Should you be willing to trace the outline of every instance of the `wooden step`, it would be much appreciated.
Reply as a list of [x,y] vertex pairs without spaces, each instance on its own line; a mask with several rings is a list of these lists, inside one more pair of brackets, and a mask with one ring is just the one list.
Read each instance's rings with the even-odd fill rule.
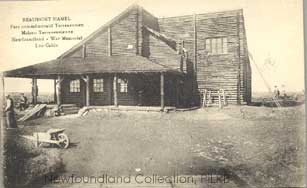
[[61,104],[62,113],[67,114],[77,114],[79,112],[80,108],[74,104],[63,104],[62,106]]
[[78,105],[74,104],[61,104],[61,107],[76,107]]
[[71,107],[67,108],[61,108],[64,110],[79,110],[81,108],[77,107]]
[[63,113],[66,114],[76,114],[80,111],[78,110],[64,110]]

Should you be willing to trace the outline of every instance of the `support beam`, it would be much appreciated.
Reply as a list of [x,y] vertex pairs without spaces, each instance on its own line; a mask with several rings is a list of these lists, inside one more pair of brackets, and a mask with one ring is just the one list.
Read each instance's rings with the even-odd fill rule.
[[195,79],[197,79],[197,17],[195,13],[194,15],[194,69]]
[[175,85],[176,89],[176,107],[179,107],[179,83],[178,78],[175,78],[175,83],[176,87]]
[[192,100],[193,101],[189,100],[189,103],[193,102],[194,104],[196,101],[196,96],[198,95],[197,80],[197,61],[198,56],[197,41],[197,16],[198,15],[194,14],[194,32],[193,49],[193,58],[194,62],[193,67],[194,71],[193,72],[193,78],[195,81],[195,83],[193,83],[191,88],[192,92]]
[[[0,98],[0,108],[1,106],[0,111],[1,115],[0,122],[1,120],[0,125],[1,130],[0,130],[1,132],[2,128],[6,128],[5,114],[4,109],[6,101],[5,96],[5,89],[4,74],[2,73],[0,73],[1,81],[0,89],[1,93]],[[1,135],[0,137],[1,139]]]
[[118,90],[117,85],[118,87],[118,81],[117,74],[114,74],[113,85],[113,92],[114,104],[117,108],[118,106]]
[[61,83],[63,79],[62,80],[61,76],[58,76],[58,78],[56,84],[56,93],[57,97],[56,95],[57,101],[57,105],[60,106],[61,104]]
[[222,98],[221,100],[221,93],[219,89],[218,94],[218,99],[219,109],[222,109],[223,105],[222,104],[222,100],[221,102]]
[[57,81],[58,80],[54,79],[54,100],[55,104],[57,100]]
[[90,79],[89,75],[86,75],[86,106],[90,106]]
[[1,90],[0,103],[1,108],[0,111],[1,115],[0,122],[0,187],[5,187],[4,184],[5,186],[4,180],[5,180],[4,176],[5,162],[5,150],[4,152],[6,141],[6,121],[5,113],[3,109],[5,102],[5,93],[4,80],[4,76],[2,72],[1,74],[1,79],[0,92]]
[[136,19],[137,20],[136,23],[136,45],[135,43],[136,47],[136,55],[140,54],[139,53],[139,8],[137,8]]
[[164,95],[164,74],[162,71],[160,74],[160,96],[161,102],[160,100],[161,110],[163,111],[165,106]]
[[37,104],[38,89],[37,83],[37,79],[36,78],[32,78],[32,102],[33,104]]
[[241,105],[241,59],[240,50],[241,52],[240,45],[240,40],[241,42],[240,35],[240,15],[241,14],[237,13],[237,29],[238,45],[237,49],[238,57],[238,64],[237,81],[237,104]]

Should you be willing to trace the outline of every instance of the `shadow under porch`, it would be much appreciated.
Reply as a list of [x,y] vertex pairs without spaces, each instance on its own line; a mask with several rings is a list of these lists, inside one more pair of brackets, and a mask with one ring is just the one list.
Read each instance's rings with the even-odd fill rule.
[[83,75],[67,75],[61,78],[60,95],[57,94],[61,100],[57,103],[64,104],[75,104],[81,107],[86,106],[107,106],[111,105],[118,106],[118,105],[125,106],[154,106],[163,108],[167,106],[177,107],[180,106],[182,95],[180,87],[182,87],[182,75],[166,73],[162,72],[163,73],[143,73],[127,74],[123,73],[119,74],[93,74],[85,76]]

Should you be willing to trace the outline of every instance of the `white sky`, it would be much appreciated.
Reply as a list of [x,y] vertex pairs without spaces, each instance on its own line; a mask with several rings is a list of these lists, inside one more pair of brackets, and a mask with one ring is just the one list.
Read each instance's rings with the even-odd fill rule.
[[[127,0],[89,0],[85,1],[75,0],[71,1],[68,0],[64,1],[45,1],[41,2],[35,1],[23,1],[12,2],[8,1],[0,2],[0,21],[1,25],[0,36],[0,71],[17,68],[53,59],[57,57],[77,43],[79,41],[72,41],[60,42],[58,48],[46,48],[38,49],[34,47],[33,43],[12,43],[10,40],[11,36],[16,35],[16,31],[10,30],[10,24],[21,24],[21,18],[26,17],[61,16],[70,16],[72,19],[72,23],[81,23],[85,24],[85,28],[78,28],[75,32],[85,37],[94,31],[99,27],[117,15],[133,3],[136,2],[157,17],[162,17],[175,16],[198,13],[202,13],[243,8],[249,49],[259,67],[265,69],[264,76],[271,86],[284,84],[288,91],[301,91],[304,87],[303,22],[303,11],[302,0],[210,0],[191,0],[187,1],[169,0],[141,0],[137,1]],[[31,91],[31,81],[26,79],[15,79],[7,78],[5,81],[6,87],[6,91],[21,91],[19,92]],[[253,76],[253,91],[267,91],[265,85],[252,62]],[[39,81],[39,85],[40,91],[53,91],[53,82]]]

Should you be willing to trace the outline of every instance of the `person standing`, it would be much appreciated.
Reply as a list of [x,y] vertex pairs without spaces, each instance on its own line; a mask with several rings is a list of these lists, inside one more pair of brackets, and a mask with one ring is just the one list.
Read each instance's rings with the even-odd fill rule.
[[20,106],[19,104],[20,111],[25,110],[27,107],[28,101],[26,97],[25,98],[24,93],[21,93],[20,100]]
[[5,109],[7,125],[7,128],[17,128],[17,125],[15,117],[14,108],[14,102],[12,98],[11,99],[10,95],[7,95],[6,98],[6,105]]
[[281,98],[282,96],[285,100],[287,97],[285,86],[283,83],[281,86]]
[[274,99],[279,99],[280,95],[280,92],[277,86],[275,86],[274,93]]

